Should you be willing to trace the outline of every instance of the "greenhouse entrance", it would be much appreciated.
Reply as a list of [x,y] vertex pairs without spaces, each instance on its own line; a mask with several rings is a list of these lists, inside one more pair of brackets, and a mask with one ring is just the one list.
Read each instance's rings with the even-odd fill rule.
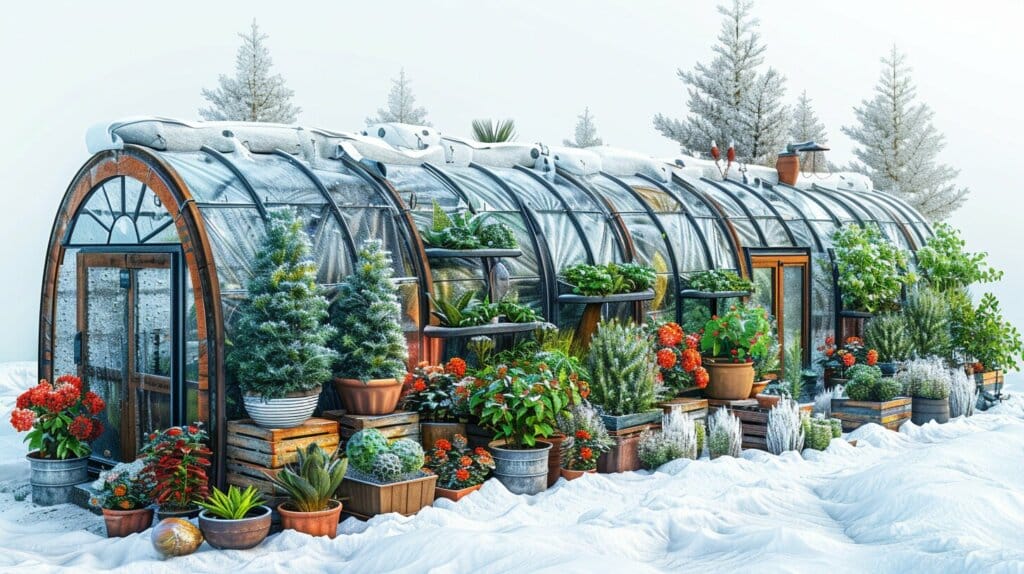
[[751,301],[766,308],[776,318],[777,330],[780,347],[780,355],[784,358],[789,350],[794,348],[798,343],[802,362],[809,359],[810,285],[811,278],[810,255],[807,251],[797,250],[760,250],[750,249],[749,253],[751,274],[756,289]]
[[82,251],[77,256],[78,282],[78,328],[76,361],[80,375],[90,388],[105,399],[108,408],[103,414],[105,431],[93,444],[93,458],[109,463],[135,460],[148,432],[182,423],[181,349],[180,256],[177,248],[156,251]]

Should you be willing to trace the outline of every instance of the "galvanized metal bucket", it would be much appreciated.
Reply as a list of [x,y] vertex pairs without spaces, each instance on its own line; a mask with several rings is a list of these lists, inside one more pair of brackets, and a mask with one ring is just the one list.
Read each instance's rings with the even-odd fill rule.
[[36,458],[31,453],[25,457],[29,460],[31,470],[30,479],[33,503],[42,506],[49,506],[70,502],[74,486],[88,481],[87,467],[88,457],[83,457],[63,460]]
[[493,474],[512,494],[536,494],[545,490],[547,486],[549,452],[553,446],[549,443],[538,441],[536,448],[530,449],[510,449],[504,448],[504,442],[490,443],[490,447],[496,466]]

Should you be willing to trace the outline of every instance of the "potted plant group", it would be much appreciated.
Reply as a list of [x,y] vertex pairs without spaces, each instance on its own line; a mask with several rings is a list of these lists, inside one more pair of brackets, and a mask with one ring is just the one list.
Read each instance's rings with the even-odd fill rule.
[[9,421],[18,432],[28,432],[25,439],[31,449],[27,456],[31,470],[32,499],[35,504],[46,506],[69,502],[73,487],[88,480],[87,463],[90,452],[89,443],[97,439],[103,432],[103,425],[97,416],[106,408],[103,399],[93,392],[83,389],[82,382],[77,376],[62,375],[52,384],[45,380],[18,396]]
[[656,360],[662,380],[666,388],[674,395],[693,389],[705,389],[709,381],[708,372],[704,367],[700,351],[700,335],[696,333],[686,334],[681,326],[674,322],[667,322],[654,328],[654,349]]
[[331,310],[332,323],[337,329],[335,344],[339,357],[335,369],[335,386],[350,414],[367,415],[383,415],[394,411],[400,398],[408,357],[407,346],[401,323],[401,307],[393,277],[392,259],[379,240],[368,240],[361,247],[354,272],[345,279],[339,288],[339,295]]
[[[592,298],[607,298],[619,295],[641,293],[650,291],[656,280],[656,274],[653,267],[638,263],[613,263],[601,265],[578,264],[562,269],[561,275],[566,283],[571,287],[573,294]],[[648,295],[653,298],[653,291]]]
[[494,459],[488,451],[481,447],[470,450],[465,436],[457,434],[450,440],[443,438],[437,439],[431,451],[424,456],[425,464],[424,469],[438,476],[435,491],[435,498],[446,498],[455,502],[479,489],[495,467]]
[[912,415],[911,419],[914,424],[921,425],[933,420],[939,424],[948,422],[950,416],[949,399],[951,388],[952,376],[940,359],[917,359],[909,362],[905,365],[904,370],[897,374],[896,379],[902,386],[903,392],[912,398]]
[[739,303],[731,306],[725,314],[712,317],[705,325],[701,341],[701,349],[709,358],[706,364],[710,380],[704,394],[713,399],[732,400],[746,399],[750,396],[754,381],[754,358],[766,355],[769,351],[771,327],[766,309]]
[[265,238],[255,260],[246,298],[239,305],[236,324],[233,330],[227,364],[242,392],[246,411],[257,425],[267,428],[290,428],[300,426],[311,416],[317,405],[322,384],[330,379],[330,367],[337,354],[326,346],[334,334],[334,329],[326,324],[328,303],[317,282],[317,266],[310,258],[310,240],[303,229],[304,224],[291,209],[271,213]]
[[281,490],[286,491],[290,499],[278,506],[282,527],[314,536],[335,537],[343,504],[334,498],[335,494],[346,475],[348,460],[326,452],[315,442],[304,449],[297,449],[297,462],[274,474],[266,473],[269,479]]
[[242,550],[252,548],[260,544],[268,536],[271,526],[271,508],[265,505],[263,499],[254,486],[248,486],[244,490],[234,485],[230,485],[226,492],[214,487],[209,497],[204,501],[198,503],[203,509],[199,515],[199,527],[207,542],[216,549]]
[[614,444],[600,416],[593,407],[585,403],[573,405],[567,412],[561,413],[558,418],[558,425],[567,438],[563,444],[563,458],[560,470],[561,476],[567,480],[573,480],[585,474],[596,472],[599,458],[602,454],[609,451]]
[[[909,272],[905,253],[885,238],[876,226],[844,225],[834,233],[832,240],[835,256],[836,277],[844,311],[852,311],[866,315],[898,309],[904,287],[917,281],[915,275]],[[826,260],[825,265],[832,265]]]
[[443,366],[434,366],[423,363],[405,377],[401,402],[403,409],[419,414],[421,442],[426,448],[433,446],[439,438],[451,442],[456,435],[466,435],[465,419],[468,413],[468,399],[471,388],[472,377],[466,378],[467,364],[462,358],[454,357]]
[[339,495],[347,499],[346,503],[347,511],[362,517],[371,517],[378,514],[394,512],[410,516],[433,502],[437,476],[423,471],[424,461],[424,451],[419,443],[408,439],[399,439],[390,442],[379,430],[371,428],[358,431],[347,440],[346,449],[349,465],[346,476],[341,485]]
[[206,445],[209,436],[198,424],[168,428],[160,433],[150,433],[141,452],[146,465],[145,471],[150,477],[153,484],[152,497],[157,506],[157,521],[170,517],[193,518],[198,516],[200,509],[198,503],[209,496],[207,472],[211,465],[210,458],[213,453]]
[[911,403],[909,399],[900,396],[903,390],[902,383],[893,378],[883,376],[883,371],[877,366],[858,364],[848,370],[850,378],[844,389],[845,398],[832,398],[831,403],[831,414],[841,420],[844,430],[853,430],[867,423],[875,423],[896,431],[905,420],[910,418]]
[[149,528],[153,520],[153,510],[150,495],[153,486],[150,475],[145,470],[145,463],[141,459],[130,463],[119,463],[109,470],[102,472],[92,486],[96,493],[90,500],[91,505],[101,508],[103,515],[108,537],[123,537],[144,531]]

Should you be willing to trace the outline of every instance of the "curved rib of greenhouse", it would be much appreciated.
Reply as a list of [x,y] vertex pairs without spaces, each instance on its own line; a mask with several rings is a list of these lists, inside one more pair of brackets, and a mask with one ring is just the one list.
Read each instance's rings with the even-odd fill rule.
[[[899,199],[868,189],[779,184],[767,170],[748,180],[710,178],[687,158],[672,164],[604,150],[574,150],[523,144],[472,144],[423,129],[421,145],[409,150],[385,138],[282,126],[247,124],[191,124],[149,118],[121,123],[90,133],[91,158],[71,182],[54,225],[44,279],[40,331],[40,374],[75,372],[86,335],[93,366],[107,361],[112,371],[125,345],[132,345],[138,357],[152,357],[147,373],[186,380],[184,396],[171,398],[171,408],[190,420],[223,421],[229,398],[224,363],[234,312],[243,296],[270,211],[286,206],[298,211],[311,238],[321,285],[333,288],[351,272],[358,247],[367,238],[381,239],[393,257],[411,360],[438,359],[444,352],[441,342],[422,335],[431,320],[429,296],[485,287],[485,267],[473,259],[428,260],[418,228],[429,226],[434,201],[447,210],[469,209],[511,226],[523,255],[505,260],[509,290],[552,322],[568,328],[580,318],[580,306],[558,303],[558,271],[572,264],[638,261],[657,271],[656,296],[640,308],[625,303],[608,307],[609,315],[645,314],[654,319],[683,321],[685,306],[678,295],[688,274],[706,269],[731,269],[750,277],[752,254],[806,252],[810,259],[809,337],[818,340],[833,329],[836,315],[832,276],[818,261],[828,260],[832,233],[842,225],[875,223],[896,246],[913,252],[932,232],[923,217]],[[112,320],[103,308],[78,304],[80,288],[108,289],[100,259],[167,250],[180,294],[165,312],[184,317],[180,335],[184,357],[159,357],[159,342],[117,340],[117,335],[90,334],[82,326]],[[144,278],[139,274],[137,288],[145,294]],[[212,428],[220,444],[224,433]]]

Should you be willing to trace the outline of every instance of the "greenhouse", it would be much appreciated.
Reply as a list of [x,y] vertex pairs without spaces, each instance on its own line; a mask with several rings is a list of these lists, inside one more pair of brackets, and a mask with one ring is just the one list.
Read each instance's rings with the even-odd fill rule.
[[[842,226],[876,224],[884,237],[906,252],[914,252],[933,233],[927,222],[909,206],[887,194],[809,177],[792,186],[779,183],[770,169],[722,178],[695,159],[683,158],[669,163],[609,149],[580,150],[531,144],[484,144],[441,136],[435,129],[386,124],[360,134],[285,126],[232,123],[191,124],[163,119],[138,119],[93,129],[87,138],[92,156],[71,181],[54,222],[43,280],[39,338],[39,377],[78,372],[103,398],[127,412],[107,412],[107,432],[93,444],[93,458],[102,465],[134,458],[148,430],[199,420],[206,422],[212,435],[218,476],[223,470],[224,426],[233,408],[224,354],[231,348],[233,314],[245,291],[269,215],[283,206],[297,210],[312,241],[320,282],[329,292],[352,272],[357,250],[366,238],[379,238],[393,257],[411,363],[445,360],[464,342],[437,334],[431,299],[469,290],[515,296],[545,319],[561,327],[575,327],[583,318],[585,305],[567,298],[560,271],[578,263],[639,262],[655,268],[654,295],[645,301],[610,302],[601,314],[674,321],[685,325],[692,315],[710,315],[709,300],[687,296],[687,277],[706,269],[731,269],[759,286],[753,298],[775,317],[781,344],[799,340],[807,361],[815,342],[840,329],[844,316],[829,263],[832,233]],[[421,235],[430,226],[435,204],[450,213],[465,210],[511,226],[520,249],[516,257],[449,258],[430,256]]]

